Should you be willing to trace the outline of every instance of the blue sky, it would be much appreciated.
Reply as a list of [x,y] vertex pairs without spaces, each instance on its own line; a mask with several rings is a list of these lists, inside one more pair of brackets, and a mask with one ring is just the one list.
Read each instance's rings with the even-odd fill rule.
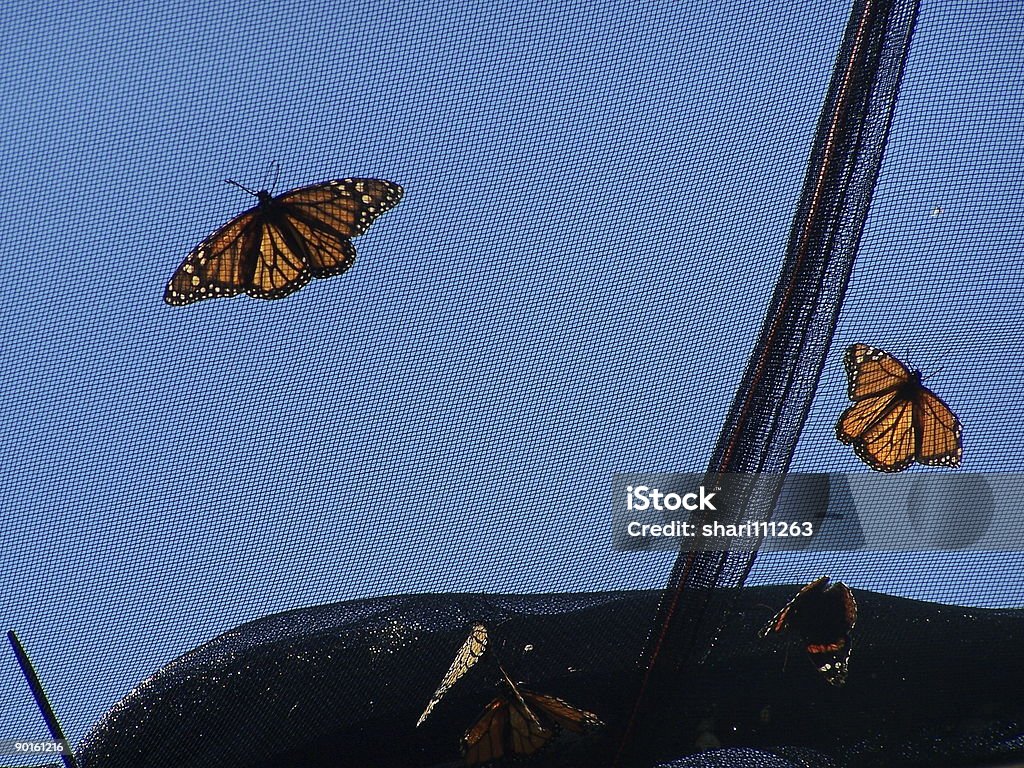
[[[5,194],[0,239],[10,276],[0,296],[3,343],[0,628],[19,630],[74,741],[133,685],[169,660],[236,624],[281,610],[363,596],[426,591],[568,591],[662,586],[672,556],[613,553],[606,526],[611,473],[700,470],[705,466],[773,287],[816,120],[848,9],[843,1],[789,9],[767,1],[727,3],[300,3],[138,4],[130,13],[113,3],[13,3],[0,12],[0,96],[10,129],[0,137]],[[882,175],[834,345],[793,469],[854,472],[863,468],[831,432],[846,399],[840,351],[855,340],[876,344],[937,375],[928,380],[965,422],[965,471],[1020,471],[1020,343],[1024,97],[1019,6],[924,2]],[[280,190],[341,176],[376,176],[403,184],[407,197],[359,239],[356,267],[276,303],[237,298],[172,309],[161,302],[164,284],[191,246],[252,201],[224,178],[256,187],[281,166]],[[1020,604],[1019,555],[843,555],[826,565],[853,586],[970,604]],[[0,652],[0,740],[44,733],[10,653]],[[757,562],[753,581],[800,581],[821,575],[822,562],[779,555]]]

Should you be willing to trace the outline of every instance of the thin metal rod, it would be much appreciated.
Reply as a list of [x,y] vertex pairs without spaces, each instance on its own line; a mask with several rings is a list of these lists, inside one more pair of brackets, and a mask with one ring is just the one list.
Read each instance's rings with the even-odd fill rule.
[[78,764],[46,695],[34,668],[28,656],[14,630],[8,630],[7,636],[15,655],[53,740],[66,746],[59,754],[66,768],[79,768]]

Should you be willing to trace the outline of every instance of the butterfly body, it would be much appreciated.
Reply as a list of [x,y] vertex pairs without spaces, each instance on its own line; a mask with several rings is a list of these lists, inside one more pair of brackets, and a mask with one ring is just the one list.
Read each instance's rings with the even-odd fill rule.
[[841,442],[852,445],[857,456],[872,468],[884,472],[900,472],[915,462],[930,466],[959,467],[962,456],[961,424],[949,406],[923,384],[920,371],[912,370],[882,350],[863,344],[854,344],[847,349],[844,360],[849,382],[849,397],[854,403],[841,416],[836,426],[836,435]]
[[857,606],[851,589],[841,581],[829,585],[829,577],[821,577],[802,588],[764,627],[758,635],[762,638],[773,632],[778,633],[791,629],[799,635],[812,662],[830,685],[839,686],[844,684],[847,676],[851,649],[851,633],[857,618]]
[[363,234],[376,217],[397,205],[404,192],[400,186],[387,181],[372,179],[339,179],[291,190],[276,197],[266,190],[256,191],[257,205],[234,218],[200,243],[184,260],[167,285],[164,298],[168,304],[178,306],[209,298],[228,297],[244,293],[256,298],[275,299],[289,295],[315,279],[339,275],[352,266],[356,254],[350,238]]
[[295,246],[298,239],[288,221],[285,208],[275,202],[275,199],[268,190],[261,190],[256,193],[259,205],[241,215],[263,220],[264,227],[254,228],[241,249],[240,274],[244,283],[250,286],[254,285],[258,263],[261,255],[262,240],[266,228],[275,229],[280,232],[285,243],[294,250],[301,253],[301,246]]

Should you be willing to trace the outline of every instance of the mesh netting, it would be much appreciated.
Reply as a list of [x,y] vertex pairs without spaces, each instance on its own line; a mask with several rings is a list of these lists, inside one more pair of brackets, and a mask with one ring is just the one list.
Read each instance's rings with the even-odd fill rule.
[[[373,763],[431,767],[458,761],[458,738],[494,694],[497,672],[486,664],[472,670],[446,695],[421,729],[412,728],[470,623],[485,621],[504,664],[517,680],[600,714],[610,724],[623,723],[633,702],[622,693],[633,685],[639,670],[635,650],[642,644],[647,627],[635,618],[655,613],[658,591],[563,595],[419,595],[348,602],[287,612],[242,625],[172,662],[132,691],[89,734],[78,753],[85,766],[358,766]],[[760,640],[756,633],[775,607],[792,597],[792,586],[740,589],[725,620],[715,649],[687,680],[701,695],[676,704],[665,746],[681,755],[716,742],[722,753],[672,765],[749,765],[753,754],[776,753],[778,765],[892,765],[894,745],[902,745],[901,765],[965,764],[1015,751],[1024,709],[1018,694],[1024,679],[1014,643],[993,644],[993,638],[1018,638],[1024,626],[1024,611],[956,608],[859,591],[861,615],[851,662],[853,680],[842,690],[824,686],[800,647]],[[594,765],[616,744],[611,733],[596,733],[583,740],[564,737],[533,757],[538,765]]]
[[[256,6],[219,0],[202,6],[14,3],[1,30],[7,200],[0,239],[16,277],[3,294],[4,386],[0,622],[22,637],[82,767],[459,765],[462,736],[501,689],[497,658],[514,681],[597,714],[605,725],[577,734],[563,728],[524,765],[861,766],[1010,765],[1024,758],[1022,565],[1014,475],[1023,469],[1019,316],[1024,308],[1021,143],[1024,127],[1020,4],[885,0],[658,4],[637,2],[340,4],[308,0]],[[357,266],[276,302],[240,297],[171,308],[160,303],[164,282],[191,247],[250,203],[225,177],[258,189],[279,165],[279,192],[335,177],[385,178],[405,187],[404,200],[356,241]],[[751,472],[777,478],[794,469],[814,474],[802,505],[823,509],[831,544],[777,552],[710,547],[681,553],[611,546],[609,492],[614,472]],[[842,351],[855,342],[879,346],[923,373],[964,422],[961,469],[910,469],[889,529],[914,545],[870,550],[872,519],[853,503],[868,468],[835,435],[836,418],[849,405]],[[807,583],[828,573],[857,595],[848,681],[828,686],[798,636],[757,633]],[[14,657],[0,653],[0,765],[40,763],[12,745],[49,736]],[[472,624],[490,628],[493,650],[448,692],[423,727],[414,725]],[[732,519],[773,520],[783,482],[759,483]],[[929,471],[961,478],[953,490],[927,484]]]

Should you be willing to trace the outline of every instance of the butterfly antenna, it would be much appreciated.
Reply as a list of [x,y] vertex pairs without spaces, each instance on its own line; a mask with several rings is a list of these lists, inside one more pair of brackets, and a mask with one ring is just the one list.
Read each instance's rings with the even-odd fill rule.
[[273,184],[271,188],[272,192],[276,190],[280,175],[280,164],[275,161],[274,165],[275,169],[275,173],[274,180]]
[[508,674],[504,668],[499,661],[498,668],[501,674],[504,679],[512,688],[516,687]]
[[501,679],[510,691],[514,693],[519,698],[519,689],[500,662],[496,662],[501,675]]
[[[941,365],[939,368],[933,371],[922,377],[922,380],[925,380],[934,376],[943,370],[945,366]],[[954,347],[952,346],[947,347],[939,357],[940,361],[947,358]]]
[[224,181],[227,183],[233,185],[241,189],[249,194],[258,198],[259,194],[254,191],[234,180],[229,179]]

